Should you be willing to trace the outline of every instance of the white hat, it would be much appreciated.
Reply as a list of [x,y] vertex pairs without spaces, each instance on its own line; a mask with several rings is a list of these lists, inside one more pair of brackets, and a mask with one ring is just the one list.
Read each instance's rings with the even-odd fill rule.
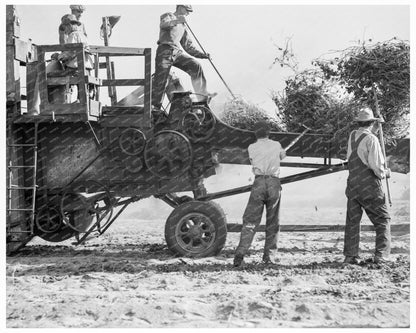
[[369,107],[364,107],[366,108],[361,108],[358,113],[356,118],[354,118],[354,121],[360,122],[375,121],[385,122],[381,120],[383,119],[377,118],[375,118],[373,112]]

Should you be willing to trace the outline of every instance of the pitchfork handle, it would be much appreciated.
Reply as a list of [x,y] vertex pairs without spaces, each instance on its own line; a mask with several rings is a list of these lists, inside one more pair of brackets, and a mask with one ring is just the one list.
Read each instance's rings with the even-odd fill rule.
[[[208,58],[208,59],[222,81],[234,99],[236,99],[236,97],[231,90],[219,72],[214,64],[210,58]],[[199,41],[195,35],[187,22],[183,22],[185,23],[185,25],[191,33],[196,41],[203,52],[204,54],[208,54],[207,53],[204,49]]]
[[304,135],[311,129],[303,125],[306,129],[298,136],[285,148],[284,149],[285,153],[287,151],[300,140],[300,138],[304,136]]

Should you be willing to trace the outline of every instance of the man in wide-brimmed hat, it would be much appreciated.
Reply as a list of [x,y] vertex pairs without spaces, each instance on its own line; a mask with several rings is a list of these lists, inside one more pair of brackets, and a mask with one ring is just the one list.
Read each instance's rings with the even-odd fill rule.
[[279,230],[279,216],[281,192],[281,186],[279,177],[280,171],[280,161],[287,155],[279,142],[268,138],[271,129],[268,122],[263,120],[258,122],[254,126],[254,130],[257,141],[248,147],[248,152],[250,161],[255,178],[251,190],[251,192],[247,206],[243,215],[243,224],[239,244],[234,259],[234,266],[239,267],[243,265],[245,256],[251,245],[255,234],[256,227],[260,224],[264,208],[266,206],[266,221],[265,242],[262,261],[266,264],[272,264],[271,250],[276,248],[277,237]]
[[347,156],[348,160],[349,176],[347,182],[346,195],[348,199],[347,206],[344,246],[344,252],[345,258],[344,263],[349,264],[359,264],[359,259],[360,226],[362,215],[364,210],[375,227],[376,234],[375,251],[374,257],[368,260],[377,263],[385,262],[388,258],[390,254],[390,244],[391,240],[390,229],[390,217],[385,200],[385,195],[382,188],[381,179],[386,177],[390,177],[390,170],[385,168],[385,161],[379,141],[376,135],[379,128],[378,122],[383,122],[382,118],[375,118],[371,109],[366,107],[359,110],[358,114],[354,121],[357,122],[359,128],[351,132],[348,142]]

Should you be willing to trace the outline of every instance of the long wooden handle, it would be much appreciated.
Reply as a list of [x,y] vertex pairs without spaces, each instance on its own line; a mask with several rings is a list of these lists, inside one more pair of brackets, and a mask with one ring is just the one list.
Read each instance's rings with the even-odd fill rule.
[[[210,58],[208,58],[212,66],[224,84],[227,89],[230,93],[232,95],[233,99],[236,99],[236,97],[233,93],[228,85],[225,81],[220,73]],[[207,53],[192,30],[187,22],[185,22],[185,25],[186,27],[192,35],[195,40],[196,41],[203,52],[204,54],[208,54]]]
[[[379,139],[382,151],[384,158],[384,166],[386,169],[388,168],[386,152],[385,153],[385,148],[384,137],[381,123],[379,120],[378,124],[379,132],[378,130],[379,135]],[[375,115],[377,118],[381,118],[381,114],[379,108],[378,100],[375,88],[373,87],[373,93],[375,100],[375,107],[376,105]],[[385,179],[386,181],[386,186],[389,205],[392,206],[392,202],[389,183],[387,176]]]
[[290,143],[289,144],[285,149],[284,147],[284,151],[286,152],[297,143],[300,139],[302,137],[311,129],[305,126],[303,126],[307,128],[306,129]]

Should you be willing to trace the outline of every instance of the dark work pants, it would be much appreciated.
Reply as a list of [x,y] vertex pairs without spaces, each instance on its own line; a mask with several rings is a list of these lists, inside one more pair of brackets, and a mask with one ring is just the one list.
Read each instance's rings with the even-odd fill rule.
[[385,201],[385,197],[381,189],[370,196],[364,193],[360,195],[356,193],[354,194],[349,194],[347,205],[347,210],[344,245],[344,255],[347,256],[357,257],[359,254],[360,230],[360,226],[362,215],[364,210],[375,228],[376,234],[375,256],[383,257],[387,257],[390,253],[391,234],[390,231],[390,218]]
[[281,193],[281,186],[279,178],[267,177],[256,177],[253,184],[249,200],[243,216],[243,224],[239,244],[236,250],[236,254],[244,256],[247,252],[251,245],[255,234],[255,228],[260,224],[264,208],[264,205],[266,208],[266,228],[265,239],[264,254],[269,254],[271,249],[275,248],[277,239],[277,235],[279,231],[279,217]]
[[[178,68],[190,75],[194,91],[197,94],[206,96],[208,94],[206,86],[206,79],[204,75],[202,67],[196,59],[190,56],[181,50],[168,45],[163,44],[158,46],[156,54],[155,74],[154,76],[152,94],[152,105],[159,107],[161,106],[170,69],[173,66]],[[197,100],[203,100],[207,97],[201,96],[197,96]]]

